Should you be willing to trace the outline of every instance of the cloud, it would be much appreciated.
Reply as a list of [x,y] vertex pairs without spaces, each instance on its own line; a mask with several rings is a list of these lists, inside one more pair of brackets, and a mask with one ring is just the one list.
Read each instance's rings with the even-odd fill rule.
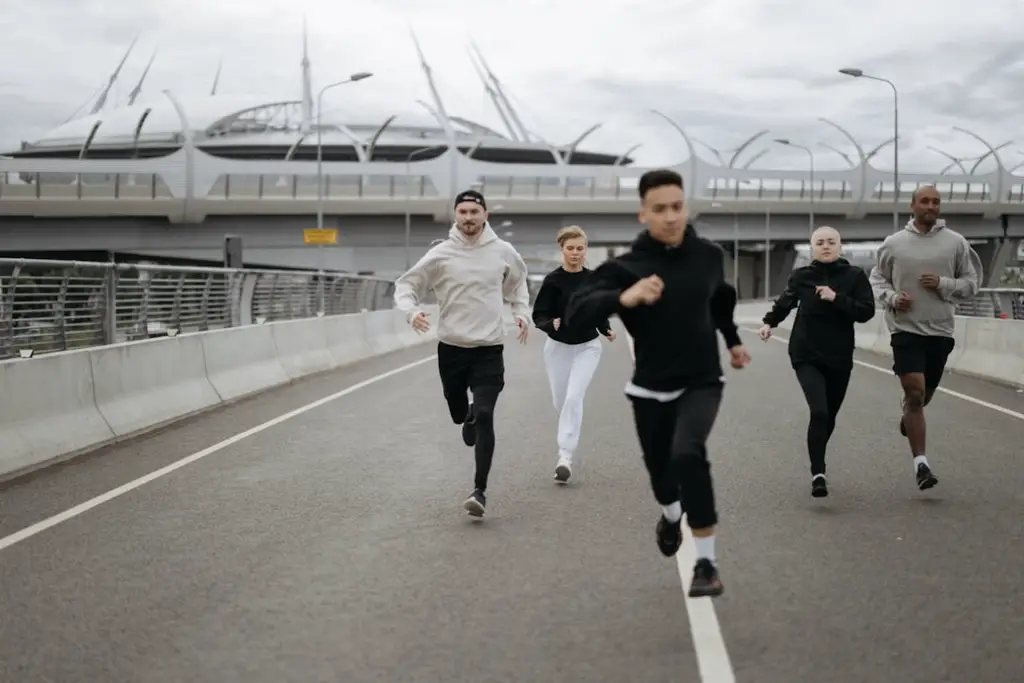
[[[367,69],[375,78],[330,92],[323,105],[345,119],[382,119],[392,113],[423,118],[415,99],[431,100],[408,30],[415,28],[449,113],[503,129],[474,72],[467,50],[470,37],[477,41],[527,126],[553,143],[567,143],[595,123],[603,124],[582,146],[618,152],[641,143],[634,155],[642,165],[672,163],[687,156],[681,139],[649,110],[663,110],[693,135],[728,155],[740,142],[766,127],[772,131],[749,148],[740,163],[768,145],[773,147],[754,167],[804,167],[805,155],[770,143],[777,136],[814,146],[821,141],[852,152],[842,135],[817,120],[821,115],[844,125],[869,149],[892,136],[892,94],[884,83],[841,76],[836,69],[850,65],[893,80],[900,90],[901,168],[930,171],[945,165],[931,144],[960,157],[976,157],[986,150],[977,140],[951,130],[956,124],[976,131],[995,145],[1013,139],[1024,100],[1024,56],[1015,33],[1024,16],[1020,0],[988,0],[965,7],[965,0],[936,0],[924,6],[905,0],[860,0],[856,3],[809,3],[802,0],[616,1],[602,4],[577,0],[495,0],[467,5],[463,0],[274,0],[133,0],[114,11],[103,0],[50,0],[44,3],[8,3],[0,21],[0,142],[8,149],[61,123],[98,92],[136,34],[140,39],[109,100],[123,102],[155,49],[158,55],[146,83],[144,98],[169,87],[183,97],[207,93],[222,58],[221,93],[265,93],[268,100],[299,97],[302,16],[308,17],[315,87]],[[818,146],[820,168],[844,168],[842,157]],[[890,162],[889,147],[873,160],[882,169]],[[1020,161],[1017,151],[1006,150],[1007,163]]]

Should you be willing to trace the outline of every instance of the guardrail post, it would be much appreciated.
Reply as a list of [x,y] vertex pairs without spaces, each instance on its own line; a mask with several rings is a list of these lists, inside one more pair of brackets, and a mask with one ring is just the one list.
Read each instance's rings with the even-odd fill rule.
[[103,337],[106,344],[113,344],[117,342],[117,294],[119,275],[117,268],[110,268],[105,272],[104,281],[103,312]]

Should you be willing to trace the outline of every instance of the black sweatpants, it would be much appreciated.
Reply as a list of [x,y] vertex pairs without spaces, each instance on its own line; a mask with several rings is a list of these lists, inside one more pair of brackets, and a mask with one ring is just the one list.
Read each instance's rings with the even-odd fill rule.
[[836,419],[845,398],[853,367],[833,367],[812,363],[800,363],[794,369],[810,411],[810,419],[807,432],[807,446],[812,476],[826,473],[825,457],[827,445],[836,425]]
[[663,506],[679,501],[687,517],[689,528],[700,529],[716,525],[718,521],[706,443],[715,422],[723,394],[723,385],[719,383],[688,389],[678,399],[668,402],[630,396],[633,407],[635,424],[655,499]]
[[[504,387],[503,345],[472,347],[460,347],[438,342],[438,366],[443,392],[452,419],[455,424],[462,424],[470,419],[475,421],[476,437],[474,449],[476,465],[475,476],[475,488],[486,491],[495,448],[494,411],[499,396]],[[472,392],[473,404],[471,415],[467,391]]]

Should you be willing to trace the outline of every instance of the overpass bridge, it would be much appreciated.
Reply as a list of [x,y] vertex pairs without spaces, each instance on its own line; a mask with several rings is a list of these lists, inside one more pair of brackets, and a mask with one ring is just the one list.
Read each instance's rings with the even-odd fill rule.
[[[551,253],[554,233],[564,224],[584,224],[595,246],[614,247],[628,243],[636,233],[636,183],[645,168],[564,164],[512,164],[481,161],[458,149],[441,148],[435,157],[405,164],[380,161],[314,163],[300,160],[236,160],[213,157],[185,140],[180,150],[161,158],[91,159],[84,151],[80,159],[0,158],[0,216],[4,216],[4,249],[9,253],[35,251],[59,242],[63,249],[103,249],[172,258],[218,259],[225,234],[240,235],[250,262],[270,267],[322,267],[335,270],[397,272],[448,230],[453,192],[467,186],[478,186],[490,200],[497,228],[529,258],[544,258]],[[845,171],[803,171],[742,168],[710,163],[693,154],[675,168],[684,176],[692,212],[704,234],[723,244],[738,263],[743,296],[769,296],[781,288],[795,258],[794,245],[806,241],[811,223],[837,226],[847,243],[879,241],[905,222],[911,193],[924,183],[935,184],[944,197],[944,211],[952,226],[976,243],[996,287],[1002,267],[1014,257],[1024,233],[1024,179],[1007,169],[994,149],[995,170],[988,173],[902,173],[898,189],[890,172],[873,167],[862,153],[860,163]],[[319,208],[323,209],[325,226],[337,230],[335,243],[311,248],[303,242],[304,230],[313,226]]]
[[[327,290],[311,273],[303,286],[295,280],[260,321],[150,339],[0,361],[0,467],[8,478],[0,492],[0,580],[6,609],[0,611],[0,679],[9,680],[264,682],[643,680],[780,683],[826,678],[837,683],[892,680],[1000,682],[1024,677],[1016,646],[1024,639],[1024,595],[1017,572],[996,570],[1021,564],[1019,445],[1024,437],[1024,323],[980,312],[958,319],[958,344],[942,389],[928,409],[931,459],[941,483],[927,493],[917,491],[904,439],[898,434],[899,395],[878,318],[858,329],[857,366],[830,450],[830,498],[810,499],[805,450],[806,407],[785,355],[785,331],[765,345],[753,334],[768,302],[741,303],[737,316],[754,361],[742,372],[727,368],[727,393],[710,445],[721,515],[717,554],[727,592],[717,600],[685,598],[693,550],[688,536],[677,559],[663,559],[652,541],[658,509],[650,494],[623,388],[631,368],[625,338],[608,345],[589,393],[576,477],[565,489],[552,483],[555,421],[540,356],[543,336],[535,329],[527,346],[507,345],[507,385],[497,412],[498,441],[486,520],[473,524],[459,508],[471,482],[472,461],[441,403],[432,341],[415,335],[385,300],[352,298],[367,282]],[[146,300],[154,317],[211,308],[178,291]],[[141,305],[118,289],[124,320]]]

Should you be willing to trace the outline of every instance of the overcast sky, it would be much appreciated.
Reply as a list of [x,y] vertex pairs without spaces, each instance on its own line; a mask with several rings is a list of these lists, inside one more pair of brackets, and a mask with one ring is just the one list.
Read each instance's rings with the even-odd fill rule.
[[[372,79],[338,89],[325,98],[325,106],[352,119],[382,119],[391,113],[423,115],[413,100],[431,99],[407,29],[414,28],[433,70],[448,111],[499,128],[502,124],[485,96],[466,50],[471,36],[508,89],[526,126],[552,142],[565,144],[595,122],[604,124],[583,146],[615,153],[642,142],[635,155],[641,166],[681,161],[687,152],[675,132],[648,112],[655,107],[674,117],[690,134],[726,152],[761,128],[810,146],[823,141],[854,153],[840,135],[816,120],[823,115],[849,128],[868,149],[892,136],[892,95],[887,84],[839,75],[835,70],[850,65],[893,80],[900,89],[901,168],[931,172],[946,164],[928,145],[976,158],[985,148],[950,127],[960,124],[996,144],[1024,136],[1024,41],[1019,37],[1024,11],[1022,0],[858,0],[854,2],[798,0],[606,0],[485,0],[45,0],[37,3],[9,0],[0,15],[0,141],[6,149],[58,126],[98,92],[136,34],[140,39],[107,106],[124,101],[154,49],[160,50],[145,86],[151,96],[168,87],[184,98],[208,93],[220,58],[224,60],[220,93],[267,94],[267,100],[300,97],[301,16],[308,17],[314,88],[357,71],[373,71]],[[775,146],[754,167],[805,167],[807,156]],[[1024,138],[1005,150],[1003,158],[1010,167],[1024,161]],[[840,156],[817,147],[819,168],[843,168]],[[891,168],[891,147],[873,161],[878,168]],[[770,143],[765,135],[746,155]]]

